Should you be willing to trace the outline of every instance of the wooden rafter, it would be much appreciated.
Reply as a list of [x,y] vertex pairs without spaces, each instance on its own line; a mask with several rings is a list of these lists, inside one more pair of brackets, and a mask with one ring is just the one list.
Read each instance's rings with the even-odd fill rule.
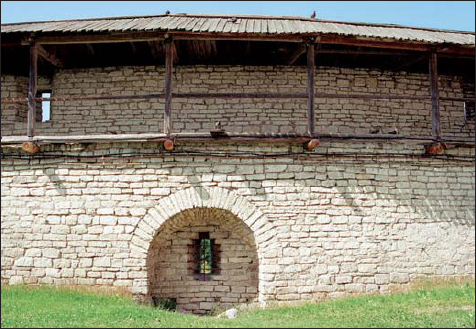
[[48,51],[42,46],[38,44],[35,45],[37,53],[37,54],[52,64],[57,67],[62,68],[65,66],[64,62],[58,58],[53,53]]
[[301,55],[305,53],[306,51],[306,46],[303,44],[299,44],[297,49],[292,53],[287,62],[287,65],[291,65],[301,57]]
[[28,96],[28,105],[27,128],[27,136],[32,138],[35,134],[36,110],[36,100],[35,100],[37,92],[37,74],[38,52],[38,48],[34,43],[30,47],[30,66],[29,73]]
[[307,103],[307,130],[308,134],[312,136],[314,134],[315,120],[314,108],[315,104],[315,46],[314,42],[309,42],[307,45],[307,96],[308,94]]
[[439,99],[438,79],[437,60],[437,55],[434,51],[430,55],[429,68],[430,84],[432,107],[432,136],[439,140],[441,136],[440,131],[440,122]]
[[170,38],[165,40],[165,51],[166,55],[165,62],[165,99],[164,122],[164,133],[168,135],[171,133],[172,127],[171,117],[172,101],[172,84],[173,62],[173,42]]

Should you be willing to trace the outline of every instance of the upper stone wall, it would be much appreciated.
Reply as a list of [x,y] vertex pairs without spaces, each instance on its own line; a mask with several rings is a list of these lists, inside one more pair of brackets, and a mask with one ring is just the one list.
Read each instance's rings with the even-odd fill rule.
[[[208,132],[219,120],[227,131],[240,132],[306,133],[306,99],[181,99],[175,98],[172,103],[173,131]],[[50,122],[37,122],[37,135],[66,135],[162,132],[164,101],[160,99],[136,99],[132,100],[60,101],[52,103]],[[431,135],[431,101],[398,100],[324,99],[316,98],[316,131],[324,133],[368,133],[378,131],[386,133],[397,129],[400,134]],[[174,68],[173,92],[225,93],[265,92],[306,92],[306,67],[272,66],[200,66]],[[53,78],[52,86],[54,95],[58,97],[162,93],[164,89],[164,68],[160,66],[117,67],[65,70],[59,70]],[[345,94],[350,93],[413,95],[429,95],[428,75],[367,69],[316,67],[316,92]],[[474,137],[474,122],[469,123],[464,120],[463,102],[440,101],[441,129],[443,136]],[[462,77],[440,76],[440,96],[463,97]],[[18,122],[10,126],[2,126],[2,135],[25,135],[26,124]],[[12,77],[2,77],[2,92],[5,78],[11,81]],[[28,93],[25,86],[23,97]]]

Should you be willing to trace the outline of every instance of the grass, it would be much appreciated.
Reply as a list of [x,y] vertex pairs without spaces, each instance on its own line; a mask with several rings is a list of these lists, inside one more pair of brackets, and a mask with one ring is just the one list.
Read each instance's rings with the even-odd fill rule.
[[242,311],[236,319],[229,319],[183,314],[150,307],[136,305],[127,294],[119,293],[91,292],[91,289],[21,286],[1,286],[1,327],[165,327],[343,327],[475,327],[475,290],[474,281],[456,284],[423,285],[413,290],[385,295],[365,296],[326,301],[319,303],[310,303],[294,307],[280,307]]

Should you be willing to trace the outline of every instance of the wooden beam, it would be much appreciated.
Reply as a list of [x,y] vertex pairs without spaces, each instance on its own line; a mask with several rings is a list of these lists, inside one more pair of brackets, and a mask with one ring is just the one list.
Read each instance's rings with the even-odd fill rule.
[[304,144],[307,151],[311,151],[318,147],[320,144],[320,140],[318,139],[311,139],[310,141]]
[[28,105],[27,128],[27,136],[32,138],[35,134],[36,112],[36,99],[35,101],[37,90],[37,67],[38,57],[37,48],[35,44],[30,45],[30,67],[29,74],[28,97]]
[[172,45],[173,51],[172,49],[173,57],[173,62],[174,64],[178,64],[179,62],[178,49],[176,48],[178,48],[175,42],[173,42]]
[[430,54],[429,69],[430,85],[432,108],[432,136],[439,140],[441,136],[440,131],[440,123],[439,100],[438,80],[437,59],[437,55],[435,51]]
[[[146,32],[112,32],[105,34],[78,35],[72,34],[65,36],[41,36],[37,37],[36,42],[40,44],[64,44],[87,43],[130,42],[134,42],[160,40],[164,39],[165,32],[148,31]],[[167,34],[174,37],[174,40],[231,40],[254,41],[289,42],[296,42],[300,43],[305,42],[307,38],[311,37],[315,38],[317,33],[289,34],[274,34],[268,35],[256,33],[206,32],[196,32],[168,31]],[[377,38],[331,35],[325,34],[320,36],[322,44],[333,44],[354,45],[366,47],[371,47],[395,49],[401,49],[421,51],[430,51],[435,45],[425,43],[411,42],[406,42],[399,40],[387,39],[383,41]],[[474,46],[454,45],[445,45],[439,45],[436,50],[438,53],[470,55],[474,57],[475,51]],[[18,45],[15,41],[2,43],[2,46],[13,45]],[[28,37],[21,41],[24,46],[29,44]]]
[[[172,97],[177,98],[264,98],[276,99],[283,98],[308,99],[308,93],[172,93]],[[114,95],[92,96],[79,96],[57,97],[36,97],[35,101],[67,101],[90,100],[140,99],[155,98],[165,98],[165,93],[149,93],[151,94],[133,95]],[[335,98],[374,99],[419,100],[431,100],[431,95],[405,95],[383,94],[346,94],[324,93],[314,93],[315,98]],[[29,98],[6,98],[1,100],[1,104],[27,103]],[[474,98],[466,97],[440,97],[439,100],[450,101],[474,101]]]
[[55,55],[50,52],[49,52],[40,45],[38,44],[35,45],[38,55],[42,57],[46,60],[52,64],[57,67],[62,68],[65,66],[63,61],[62,61],[55,56]]
[[[88,135],[48,136],[35,136],[31,138],[24,136],[3,136],[1,139],[1,145],[8,145],[21,144],[25,142],[31,142],[38,145],[47,144],[80,143],[134,142],[155,141],[165,142],[168,139],[175,140],[175,139],[187,141],[215,141],[225,140],[248,141],[277,141],[308,142],[313,139],[326,140],[378,140],[391,141],[391,140],[431,142],[436,140],[431,136],[404,135],[392,134],[351,134],[329,133],[322,133],[311,136],[307,134],[286,133],[241,133],[225,132],[224,136],[220,138],[215,138],[208,132],[202,133],[174,133],[169,135],[162,133],[124,134]],[[445,143],[458,143],[475,144],[475,138],[446,137],[443,139]]]
[[307,103],[307,130],[308,134],[312,135],[314,134],[315,120],[314,110],[315,104],[315,51],[314,53],[315,45],[313,42],[307,43],[307,96],[308,94]]
[[148,41],[149,48],[151,52],[152,57],[155,59],[160,59],[162,56],[162,52],[160,48],[157,44],[156,41]]
[[[164,33],[159,33],[155,31],[153,32],[123,32],[103,34],[79,35],[75,34],[64,36],[39,36],[34,40],[39,44],[73,44],[96,43],[109,43],[132,42],[155,41],[164,40]],[[21,41],[23,45],[28,44],[28,37]]]
[[388,39],[384,41],[377,38],[370,38],[350,36],[322,35],[320,43],[325,44],[336,44],[349,45],[378,48],[399,49],[418,51],[435,51],[438,53],[467,55],[474,56],[475,54],[475,50],[474,46],[452,45],[444,45],[436,46],[432,44],[419,43],[415,42],[406,42]]
[[301,56],[303,54],[306,52],[306,46],[303,44],[299,44],[297,50],[292,54],[287,62],[287,65],[291,66],[294,62],[298,60]]
[[33,154],[37,153],[40,151],[40,147],[35,143],[31,142],[27,141],[29,142],[23,142],[22,147],[23,150],[28,153]]
[[93,44],[87,43],[85,43],[86,48],[88,53],[90,57],[94,57],[95,54],[94,49],[92,45]]
[[173,42],[171,38],[167,38],[165,44],[165,53],[166,57],[165,62],[165,100],[164,123],[164,133],[168,135],[171,133],[172,127],[171,117],[172,101],[172,89],[173,57]]
[[394,69],[392,70],[399,71],[414,64],[419,62],[424,59],[428,58],[428,57],[425,53],[425,55],[419,57],[415,59],[408,61],[403,64],[400,65]]

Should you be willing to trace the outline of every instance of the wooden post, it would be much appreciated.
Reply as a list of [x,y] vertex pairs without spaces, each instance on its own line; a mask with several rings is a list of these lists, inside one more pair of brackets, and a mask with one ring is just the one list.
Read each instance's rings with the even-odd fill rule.
[[311,136],[314,134],[315,118],[314,112],[315,96],[315,59],[314,42],[308,42],[307,45],[307,96],[308,94],[307,101],[307,131]]
[[166,73],[165,80],[165,101],[164,124],[164,134],[170,134],[172,129],[171,118],[172,96],[172,82],[173,60],[173,46],[172,42],[174,42],[169,38],[165,38],[165,75]]
[[430,88],[431,92],[432,112],[432,136],[437,138],[439,141],[441,136],[440,131],[440,123],[439,100],[438,80],[437,61],[437,56],[436,52],[432,52],[430,55],[429,69],[430,73]]
[[38,55],[36,46],[34,44],[30,46],[30,68],[29,75],[28,98],[28,105],[27,128],[27,137],[33,137],[35,134],[36,110],[36,101],[35,99],[37,91],[37,63]]

